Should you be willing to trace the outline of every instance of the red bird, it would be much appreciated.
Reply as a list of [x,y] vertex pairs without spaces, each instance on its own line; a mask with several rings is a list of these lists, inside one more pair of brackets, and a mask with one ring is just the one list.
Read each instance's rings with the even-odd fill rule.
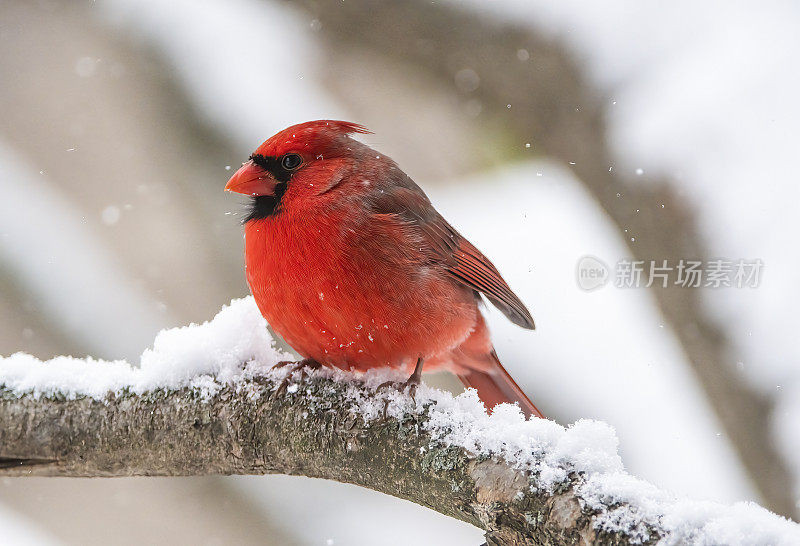
[[492,263],[436,211],[425,194],[390,158],[349,137],[353,133],[369,133],[363,126],[343,121],[322,120],[293,125],[265,141],[230,179],[224,189],[254,197],[245,222],[246,278],[259,309],[270,325],[304,358],[304,365],[324,365],[363,371],[377,367],[415,368],[406,385],[419,385],[423,362],[427,370],[443,367],[454,372],[466,386],[474,387],[488,408],[502,402],[517,402],[527,415],[543,416],[500,364],[479,306],[481,293],[517,325],[532,330],[535,323],[526,307],[508,286]]

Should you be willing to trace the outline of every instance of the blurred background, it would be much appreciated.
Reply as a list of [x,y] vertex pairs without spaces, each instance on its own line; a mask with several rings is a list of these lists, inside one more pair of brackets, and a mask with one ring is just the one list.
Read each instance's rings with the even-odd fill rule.
[[[728,502],[751,500],[794,519],[800,511],[800,348],[796,341],[800,229],[797,136],[800,130],[799,7],[795,2],[674,2],[386,1],[170,0],[2,1],[0,11],[0,355],[26,351],[44,359],[60,354],[136,360],[160,328],[209,320],[224,303],[247,294],[242,265],[242,200],[221,191],[229,175],[264,139],[290,124],[317,118],[351,119],[375,131],[362,139],[393,158],[426,190],[442,213],[492,259],[535,315],[537,331],[520,330],[489,309],[498,354],[545,414],[565,425],[581,418],[601,419],[616,427],[627,470],[679,495]],[[480,531],[412,504],[346,485],[293,476],[159,479],[5,479],[0,482],[0,542],[10,544],[84,544],[478,545]],[[621,260],[761,260],[764,265],[757,287],[619,288],[611,281],[591,292],[579,287],[575,267],[584,255],[596,256],[611,269]]]

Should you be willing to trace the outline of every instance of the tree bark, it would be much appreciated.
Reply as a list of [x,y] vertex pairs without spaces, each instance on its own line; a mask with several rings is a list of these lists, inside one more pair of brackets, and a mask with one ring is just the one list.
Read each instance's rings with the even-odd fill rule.
[[[608,509],[620,510],[619,502],[600,510],[586,508],[577,489],[584,476],[575,472],[551,494],[538,489],[536,476],[496,459],[476,455],[456,446],[436,442],[424,427],[429,411],[368,421],[353,403],[352,389],[360,389],[360,397],[375,395],[357,382],[342,383],[316,376],[304,382],[298,392],[276,392],[277,380],[271,375],[224,386],[210,398],[192,389],[151,391],[143,394],[124,393],[101,400],[85,397],[19,395],[0,388],[0,476],[172,476],[282,473],[329,479],[351,483],[405,499],[485,529],[489,545],[578,544],[618,544],[643,543],[631,536],[594,529],[595,519]],[[668,534],[662,529],[648,528],[651,543]]]

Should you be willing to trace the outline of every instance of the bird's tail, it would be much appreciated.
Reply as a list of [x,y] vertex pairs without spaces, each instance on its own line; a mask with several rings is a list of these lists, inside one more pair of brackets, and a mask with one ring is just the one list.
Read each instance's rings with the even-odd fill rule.
[[532,415],[541,418],[545,417],[530,400],[501,364],[494,350],[490,354],[493,364],[488,370],[469,369],[457,375],[465,387],[475,388],[479,397],[490,411],[496,405],[500,403],[517,403],[527,417]]

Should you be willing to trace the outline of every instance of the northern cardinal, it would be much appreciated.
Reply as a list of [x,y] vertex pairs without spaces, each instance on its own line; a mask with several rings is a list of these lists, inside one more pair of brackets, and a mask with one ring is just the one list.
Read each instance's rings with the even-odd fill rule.
[[444,368],[453,371],[466,386],[475,388],[488,409],[501,402],[517,402],[527,415],[543,416],[503,368],[493,348],[479,305],[481,293],[514,323],[529,330],[535,327],[530,313],[489,260],[437,212],[423,191],[388,157],[349,136],[354,133],[369,133],[362,125],[342,121],[322,120],[293,125],[265,141],[230,179],[224,189],[253,197],[245,223],[245,257],[247,282],[265,320],[311,365],[323,365],[363,371],[385,366],[415,370],[406,385],[419,385],[423,362],[426,369]]

